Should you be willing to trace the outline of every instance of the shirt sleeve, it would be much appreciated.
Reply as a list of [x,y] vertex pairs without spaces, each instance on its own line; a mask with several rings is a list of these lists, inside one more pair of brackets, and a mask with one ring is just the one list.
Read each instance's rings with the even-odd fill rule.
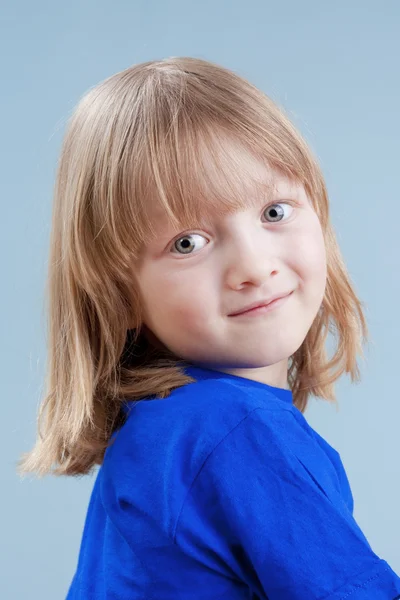
[[394,600],[400,597],[400,579],[387,563],[374,553],[339,491],[334,485],[328,486],[319,475],[318,470],[314,474],[298,450],[312,443],[312,439],[289,412],[293,420],[290,433],[284,434],[284,427],[288,428],[288,416],[285,424],[276,412],[256,408],[223,439],[206,459],[187,496],[177,523],[175,542],[199,561],[207,561],[207,556],[217,556],[228,565],[233,577],[245,583],[259,598],[272,600]]

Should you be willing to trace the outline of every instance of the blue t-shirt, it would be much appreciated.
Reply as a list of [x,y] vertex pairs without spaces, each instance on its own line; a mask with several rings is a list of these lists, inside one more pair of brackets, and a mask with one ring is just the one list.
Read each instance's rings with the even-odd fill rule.
[[310,427],[303,415],[293,404],[292,392],[241,377],[190,365],[184,370],[197,381],[174,389],[166,399],[152,398],[127,403],[127,420],[116,433],[97,474],[88,509],[76,572],[66,600],[259,600],[393,600],[400,597],[400,579],[386,562],[375,554],[353,517],[353,497],[340,455]]

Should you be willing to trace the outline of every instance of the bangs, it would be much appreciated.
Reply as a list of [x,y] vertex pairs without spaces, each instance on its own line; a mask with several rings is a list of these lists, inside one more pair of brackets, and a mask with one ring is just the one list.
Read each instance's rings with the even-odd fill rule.
[[156,236],[160,223],[167,221],[172,229],[180,230],[194,228],[226,215],[248,208],[259,206],[262,201],[266,203],[275,196],[277,175],[284,176],[294,183],[305,184],[305,167],[295,169],[288,156],[284,161],[272,156],[264,139],[250,147],[248,140],[237,138],[230,132],[219,129],[210,130],[204,127],[194,130],[192,123],[189,129],[178,131],[165,142],[165,147],[149,153],[141,169],[141,182],[146,182],[145,189],[142,185],[140,193],[136,190],[135,195],[140,213],[137,217],[136,224],[141,226],[135,232],[136,241],[141,244]]

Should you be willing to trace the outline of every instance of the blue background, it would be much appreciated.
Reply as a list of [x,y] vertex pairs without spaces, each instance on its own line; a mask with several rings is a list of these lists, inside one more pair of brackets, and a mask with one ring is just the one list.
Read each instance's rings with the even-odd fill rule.
[[306,414],[309,423],[341,453],[355,496],[355,516],[375,551],[400,574],[400,498],[398,361],[400,269],[399,137],[400,129],[399,107],[400,5],[397,1],[236,1],[232,0],[193,2],[170,1],[112,2],[71,0],[67,3],[36,1],[3,2],[1,6],[0,42],[1,46],[1,237],[1,365],[3,381],[1,443],[1,488],[0,597],[8,600],[64,598],[75,569],[84,520],[93,478],[19,478],[16,473],[16,459],[34,443],[36,414],[42,391],[46,351],[44,296],[53,183],[65,123],[83,92],[108,76],[135,63],[171,56],[193,56],[207,59],[238,71],[283,105],[315,151],[326,175],[335,230],[358,295],[364,301],[372,340],[361,368],[363,379],[357,386],[344,376],[336,387],[341,410],[319,399],[312,399]]

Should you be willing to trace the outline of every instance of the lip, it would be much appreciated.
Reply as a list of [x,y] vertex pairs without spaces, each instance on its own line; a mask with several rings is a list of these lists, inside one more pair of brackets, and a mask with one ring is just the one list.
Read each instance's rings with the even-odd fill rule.
[[240,310],[240,311],[229,314],[228,316],[235,316],[243,314],[260,307],[266,307],[275,301],[285,298],[290,295],[294,290],[284,293],[277,294],[271,297],[267,300],[260,300],[248,305]]

